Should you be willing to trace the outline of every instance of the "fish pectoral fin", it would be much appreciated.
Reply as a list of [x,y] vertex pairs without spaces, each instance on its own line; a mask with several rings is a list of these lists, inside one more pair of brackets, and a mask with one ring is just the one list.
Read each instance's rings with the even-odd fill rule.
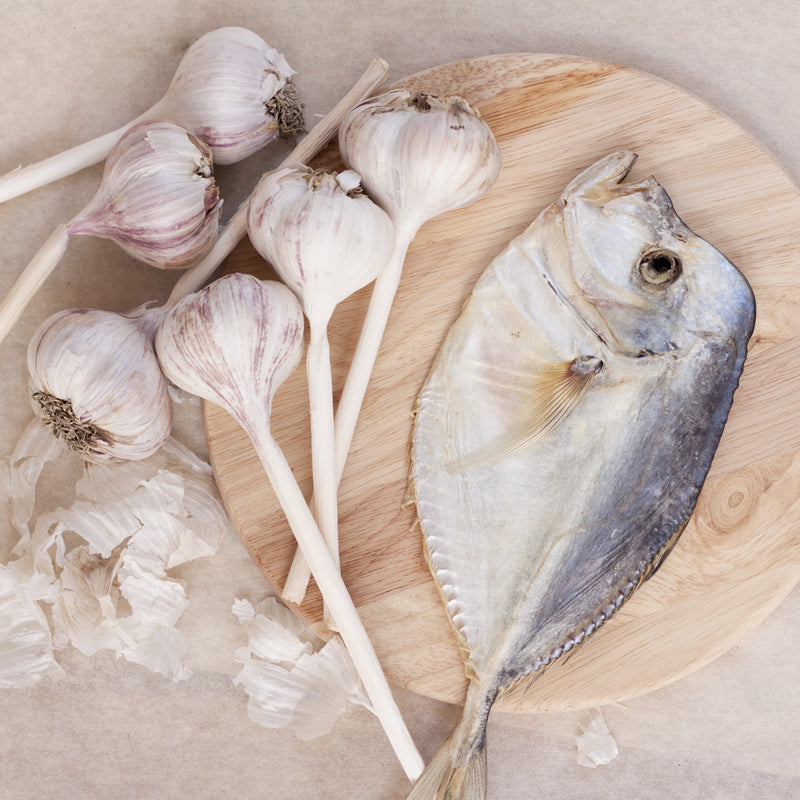
[[475,452],[449,462],[446,466],[447,471],[452,474],[488,465],[515,454],[532,445],[557,427],[578,405],[603,367],[603,362],[599,357],[582,355],[572,361],[548,366],[537,370],[532,377],[531,385],[522,389],[530,399],[529,407],[530,412],[505,434]]

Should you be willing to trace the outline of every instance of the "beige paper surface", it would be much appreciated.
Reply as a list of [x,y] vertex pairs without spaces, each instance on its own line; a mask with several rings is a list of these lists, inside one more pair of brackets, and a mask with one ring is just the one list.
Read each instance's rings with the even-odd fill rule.
[[[494,3],[401,1],[385,5],[339,0],[286,3],[147,0],[126,4],[91,1],[18,3],[0,0],[1,41],[0,172],[31,162],[116,127],[142,112],[162,95],[184,48],[202,33],[227,23],[249,27],[287,55],[311,124],[345,92],[374,56],[387,59],[396,78],[439,63],[493,53],[528,52],[568,53],[622,63],[654,74],[693,92],[735,119],[771,150],[791,177],[800,178],[798,10],[794,0],[699,3],[682,0],[672,3],[503,1]],[[67,678],[26,689],[0,691],[0,798],[156,798],[300,800],[404,798],[408,784],[374,717],[360,708],[349,712],[328,737],[300,743],[291,732],[263,730],[247,719],[245,693],[233,686],[235,649],[246,643],[229,608],[236,596],[256,601],[267,591],[263,580],[236,537],[229,537],[217,555],[177,569],[191,602],[180,623],[191,644],[186,659],[195,676],[179,685],[106,653],[89,659],[69,648],[58,655]],[[513,800],[556,795],[572,798],[788,798],[800,796],[800,676],[796,648],[800,591],[797,587],[767,621],[732,652],[680,682],[604,712],[621,754],[610,766],[591,770],[576,765],[577,715],[494,716],[489,730],[490,798]],[[7,458],[30,415],[26,387],[25,348],[38,323],[60,309],[83,306],[122,310],[165,297],[176,277],[136,263],[108,241],[76,237],[56,271],[0,348],[0,383],[3,387],[0,458]],[[68,221],[92,196],[102,171],[99,166],[0,206],[0,296],[4,295],[30,257],[58,223]],[[458,709],[398,689],[397,700],[424,757],[432,756],[458,717]],[[228,218],[263,170],[277,164],[287,149],[281,145],[217,172]],[[180,407],[175,435],[201,455],[206,453],[197,403]],[[0,529],[0,561],[5,561],[15,539],[5,518]]]

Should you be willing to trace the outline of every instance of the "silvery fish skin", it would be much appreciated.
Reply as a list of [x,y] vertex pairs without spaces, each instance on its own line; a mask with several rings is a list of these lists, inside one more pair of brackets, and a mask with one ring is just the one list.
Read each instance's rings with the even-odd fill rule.
[[447,336],[418,399],[412,441],[411,481],[427,557],[460,644],[470,682],[462,721],[414,786],[408,798],[483,798],[486,791],[485,725],[493,701],[524,678],[532,677],[593,634],[657,567],[672,548],[690,516],[725,424],[754,324],[755,304],[749,283],[721,253],[690,231],[676,214],[665,190],[652,178],[631,185],[622,183],[637,156],[622,150],[605,157],[580,174],[548,208],[488,266]]

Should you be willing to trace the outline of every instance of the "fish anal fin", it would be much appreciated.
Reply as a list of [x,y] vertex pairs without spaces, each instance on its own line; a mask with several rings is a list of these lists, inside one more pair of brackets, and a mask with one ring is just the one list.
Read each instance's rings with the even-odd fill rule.
[[512,425],[504,435],[465,457],[451,461],[446,466],[447,471],[452,474],[485,466],[520,452],[538,441],[558,426],[576,408],[603,367],[603,361],[596,356],[582,355],[570,361],[540,367],[530,377],[528,386],[521,387],[521,391],[527,393],[527,415]]

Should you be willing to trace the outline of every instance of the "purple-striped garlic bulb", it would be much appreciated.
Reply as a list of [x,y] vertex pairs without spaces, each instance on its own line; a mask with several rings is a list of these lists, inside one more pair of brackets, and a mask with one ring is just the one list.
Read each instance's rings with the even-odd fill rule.
[[28,346],[27,357],[30,389],[35,410],[53,433],[86,461],[103,464],[146,458],[158,450],[168,438],[172,424],[172,406],[167,385],[154,351],[153,342],[155,331],[163,315],[163,309],[140,307],[125,314],[91,309],[71,309],[54,314],[39,326]]
[[201,259],[212,247],[218,236],[221,201],[213,176],[213,161],[208,147],[193,134],[172,122],[155,121],[139,123],[129,130],[116,145],[107,159],[101,184],[93,198],[69,223],[59,225],[25,268],[0,305],[0,342],[5,337],[37,291],[60,261],[73,235],[92,235],[111,239],[132,256],[150,265],[165,269],[185,269]]

